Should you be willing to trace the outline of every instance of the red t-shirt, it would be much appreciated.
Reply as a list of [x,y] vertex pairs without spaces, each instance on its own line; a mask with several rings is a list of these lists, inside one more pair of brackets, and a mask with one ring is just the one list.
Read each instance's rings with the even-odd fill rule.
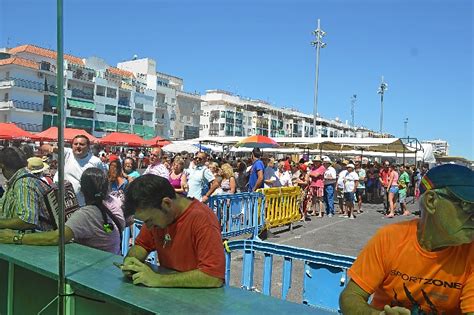
[[382,168],[379,173],[379,177],[380,177],[384,186],[387,186],[390,174],[390,169],[384,169]]
[[[216,216],[207,206],[194,199],[190,205],[176,221],[165,229],[154,227],[150,229],[143,225],[135,243],[149,252],[157,250],[160,266],[182,272],[194,270],[198,269],[207,274],[224,280],[225,264],[224,250],[221,237],[220,227]],[[165,236],[168,232],[172,240],[165,243]]]
[[474,243],[448,247],[439,251],[429,252],[421,247],[417,239],[417,229],[418,219],[387,225],[379,230],[362,251],[348,273],[352,280],[356,283],[365,291],[370,294],[375,293],[371,304],[377,309],[382,310],[385,305],[402,306],[409,309],[414,307],[412,299],[417,302],[426,314],[436,308],[437,314],[461,314],[474,312]]

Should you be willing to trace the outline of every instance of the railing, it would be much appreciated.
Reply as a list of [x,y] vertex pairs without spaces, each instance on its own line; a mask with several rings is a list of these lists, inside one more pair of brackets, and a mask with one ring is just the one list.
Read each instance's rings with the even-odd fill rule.
[[35,111],[43,111],[43,104],[34,102],[23,101],[17,100],[12,100],[13,106],[18,109],[32,110]]
[[77,97],[85,99],[93,100],[94,96],[93,93],[89,93],[82,91],[84,90],[76,89],[72,89],[71,97]]
[[[347,283],[347,271],[356,259],[353,257],[317,251],[255,240],[237,240],[225,242],[226,254],[226,267],[225,282],[228,287],[231,276],[231,263],[232,253],[238,250],[243,252],[241,287],[246,290],[261,291],[264,295],[272,296],[273,257],[278,256],[283,258],[281,297],[281,299],[286,300],[293,283],[293,261],[298,260],[304,262],[304,269],[300,271],[303,276],[303,288],[302,303],[311,306],[322,308],[331,311],[338,312],[339,308],[338,298]],[[262,287],[258,290],[254,285],[255,254],[263,254],[263,272]]]
[[209,197],[208,205],[214,212],[216,214],[221,227],[221,233],[223,238],[227,238],[237,236],[244,234],[251,234],[253,238],[257,238],[259,231],[263,229],[264,223],[264,213],[260,210],[265,208],[265,199],[263,194],[259,193],[250,193],[240,193],[225,195],[217,195]]
[[38,132],[42,131],[42,127],[44,127],[40,124],[25,123],[19,122],[12,122],[22,129],[28,131],[34,132]]
[[301,218],[300,207],[301,191],[300,187],[277,187],[273,188],[258,189],[258,192],[262,192],[265,197],[266,202],[265,217],[265,223],[267,228],[270,228],[290,224],[290,229],[292,223],[300,220]]

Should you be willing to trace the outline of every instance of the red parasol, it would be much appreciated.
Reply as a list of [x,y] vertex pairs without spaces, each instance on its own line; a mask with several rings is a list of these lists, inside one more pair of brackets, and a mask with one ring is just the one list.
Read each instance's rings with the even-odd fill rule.
[[171,142],[161,137],[158,136],[151,139],[145,141],[146,144],[152,147],[162,147],[166,145],[171,144]]
[[22,129],[15,124],[13,123],[0,123],[0,140],[28,140],[33,139],[33,140],[37,139],[36,135],[29,133],[29,132]]
[[147,146],[147,145],[144,139],[135,134],[131,134],[115,132],[113,132],[109,134],[102,138],[98,139],[98,142],[104,145],[126,146],[131,147],[140,147]]
[[[86,131],[81,129],[68,128],[64,128],[64,140],[70,142],[73,138],[78,135],[84,135],[88,137],[91,142],[96,142],[98,139],[90,134]],[[36,139],[43,141],[57,141],[58,137],[58,128],[56,127],[51,127],[46,130],[37,134],[35,134]]]

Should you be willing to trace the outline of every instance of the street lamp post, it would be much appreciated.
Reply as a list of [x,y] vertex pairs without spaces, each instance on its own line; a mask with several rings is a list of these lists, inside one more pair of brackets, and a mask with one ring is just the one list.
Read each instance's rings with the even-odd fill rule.
[[315,46],[316,48],[315,83],[314,100],[314,111],[313,116],[314,114],[313,129],[313,136],[316,136],[317,117],[318,111],[317,105],[318,95],[318,91],[319,69],[319,65],[320,49],[325,47],[327,45],[322,42],[322,37],[324,37],[326,33],[321,29],[320,24],[320,19],[317,20],[317,29],[311,33],[317,38],[311,42],[312,46]]
[[357,98],[357,95],[355,94],[354,93],[351,99],[351,119],[352,127],[354,130],[355,132],[355,106]]
[[377,93],[381,95],[381,104],[380,123],[380,134],[384,133],[383,132],[383,106],[384,94],[387,89],[388,91],[388,85],[385,81],[384,83],[384,78],[382,75],[381,83]]
[[405,118],[404,123],[404,138],[407,138],[408,134],[408,118]]

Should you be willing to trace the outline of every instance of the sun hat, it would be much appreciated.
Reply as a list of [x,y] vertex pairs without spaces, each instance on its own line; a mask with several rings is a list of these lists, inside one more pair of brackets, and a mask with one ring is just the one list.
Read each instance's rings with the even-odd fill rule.
[[34,174],[43,172],[48,169],[49,169],[49,165],[48,164],[43,162],[42,158],[36,157],[32,157],[28,159],[27,160],[28,164],[27,167],[30,172]]
[[328,157],[326,155],[323,159],[323,162],[326,163],[331,163],[331,159]]
[[441,188],[446,188],[459,199],[472,203],[474,200],[474,171],[464,166],[455,164],[444,164],[439,166],[438,166],[431,169],[425,174],[421,180],[420,186],[420,194],[422,194],[429,190]]
[[354,170],[355,166],[354,168],[354,164],[350,163],[349,165],[348,163],[346,167],[349,168],[353,168]]

